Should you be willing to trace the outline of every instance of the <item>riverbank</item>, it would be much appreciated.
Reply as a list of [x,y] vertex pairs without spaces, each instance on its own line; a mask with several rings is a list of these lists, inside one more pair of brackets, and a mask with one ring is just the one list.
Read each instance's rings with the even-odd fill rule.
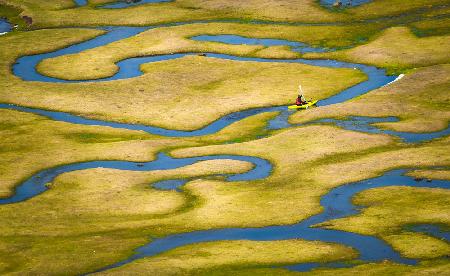
[[[312,1],[203,2],[182,0],[168,3],[147,3],[115,10],[97,7],[110,1],[94,0],[79,8],[70,0],[52,2],[4,0],[24,9],[22,16],[32,14],[33,27],[120,25],[106,28],[61,28],[14,32],[0,38],[0,136],[1,193],[0,206],[0,273],[78,275],[101,270],[102,274],[138,274],[151,272],[162,274],[292,274],[302,270],[317,274],[442,273],[448,271],[446,234],[447,218],[449,151],[447,53],[437,46],[448,43],[446,8],[442,1],[377,1],[342,10],[329,10]],[[319,99],[317,107],[295,113],[286,109],[295,97],[300,82],[308,97]],[[179,22],[215,18],[238,18],[240,22]],[[160,181],[181,180],[177,189],[160,189]],[[131,25],[176,22],[172,25],[136,27]],[[332,55],[336,60],[304,59]],[[385,69],[405,76],[387,75]],[[379,68],[359,63],[376,64]]]

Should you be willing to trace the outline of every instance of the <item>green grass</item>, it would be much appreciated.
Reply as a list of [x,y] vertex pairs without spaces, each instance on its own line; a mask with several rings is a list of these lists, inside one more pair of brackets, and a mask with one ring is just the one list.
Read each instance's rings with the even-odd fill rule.
[[[406,265],[389,262],[365,264],[350,268],[342,268],[338,269],[334,268],[322,269],[317,269],[306,273],[302,273],[302,275],[336,275],[337,273],[340,275],[353,275],[358,274],[371,276],[386,275],[436,275],[447,275],[450,267],[446,259],[424,261],[415,266]],[[246,275],[250,276],[255,275],[298,275],[300,274],[297,272],[286,270],[288,269],[260,266],[251,267],[249,266],[230,266],[223,266],[201,271],[200,273],[196,273],[196,275]]]
[[361,214],[347,218],[340,219],[328,222],[323,224],[328,228],[354,232],[367,235],[373,235],[381,237],[389,243],[404,256],[411,258],[428,259],[445,256],[450,253],[450,246],[445,241],[419,233],[409,232],[405,226],[412,224],[439,224],[450,225],[450,221],[447,216],[449,203],[449,191],[445,189],[440,189],[401,187],[391,187],[379,188],[365,191],[357,195],[354,200],[355,204],[366,207]]
[[323,262],[337,260],[341,261],[352,258],[356,255],[352,249],[329,243],[299,240],[271,241],[224,241],[203,243],[190,245],[175,249],[152,258],[146,258],[119,268],[111,270],[103,274],[113,275],[136,274],[156,273],[160,275],[210,275],[211,271],[216,271],[220,270],[223,272],[227,271],[227,265],[233,267],[245,268],[257,266],[267,266],[295,264],[301,262]]
[[304,55],[309,58],[333,58],[353,62],[357,62],[374,65],[378,67],[386,68],[389,74],[396,74],[403,73],[409,69],[447,63],[450,61],[450,57],[446,49],[450,47],[450,35],[422,37],[417,37],[412,33],[410,29],[403,27],[393,27],[371,38],[369,43],[350,49],[326,53],[312,53]]
[[[145,141],[156,137],[140,132],[90,126],[74,125],[67,123],[52,121],[43,117],[27,113],[2,109],[0,112],[1,116],[0,123],[1,127],[0,132],[1,141],[0,150],[1,157],[0,168],[2,179],[0,186],[0,193],[2,197],[10,194],[12,188],[20,181],[31,174],[43,169],[63,164],[99,159],[114,159],[147,160],[153,157],[149,145],[145,145]],[[123,141],[131,141],[127,144]]]
[[[89,6],[74,9],[74,3],[69,0],[54,1],[36,0],[3,0],[7,4],[17,6],[34,19],[34,27],[81,26],[116,25],[147,25],[194,20],[229,19],[239,19],[244,21],[259,20],[264,20],[282,22],[346,22],[351,23],[363,20],[381,18],[388,20],[400,17],[406,13],[421,15],[432,11],[436,14],[436,7],[447,4],[446,0],[427,0],[405,1],[397,0],[393,1],[382,0],[342,11],[334,11],[320,6],[316,0],[285,0],[281,1],[267,0],[250,0],[245,2],[216,0],[199,2],[190,0],[179,0],[175,2],[144,5],[123,9],[96,9],[95,5],[105,3],[105,1],[91,1]],[[292,5],[301,8],[291,9]],[[446,12],[445,8],[442,13]]]
[[445,129],[448,125],[450,108],[449,101],[448,89],[450,66],[446,65],[437,65],[414,70],[407,74],[404,78],[393,84],[368,93],[350,101],[340,104],[294,114],[289,120],[293,123],[302,123],[323,118],[340,118],[350,116],[358,116],[381,117],[395,116],[399,118],[400,122],[380,123],[375,125],[383,128],[407,132],[433,132]]
[[[229,113],[254,107],[288,104],[294,101],[298,83],[301,82],[310,97],[324,98],[365,79],[365,75],[358,70],[322,68],[298,64],[240,62],[193,56],[185,57],[180,59],[143,65],[142,69],[146,74],[138,78],[109,82],[72,84],[52,83],[41,83],[37,86],[32,83],[23,81],[11,75],[10,67],[16,58],[22,55],[52,50],[101,33],[97,30],[62,29],[34,31],[1,38],[6,43],[0,43],[2,61],[0,70],[5,73],[0,79],[0,101],[41,108],[69,112],[104,120],[153,125],[166,128],[188,130],[197,129]],[[254,50],[254,46],[215,46],[211,43],[191,42],[173,30],[186,30],[184,25],[182,29],[165,28],[150,32],[78,55],[68,67],[65,61],[54,67],[65,71],[69,77],[69,67],[77,67],[80,61],[88,59],[75,73],[95,71],[99,74],[96,68],[105,68],[102,74],[116,67],[113,61],[139,54],[146,43],[156,51],[164,53],[171,50],[163,47],[166,43],[175,52],[180,51],[217,49],[217,52],[233,53],[237,54],[246,49]],[[200,91],[194,88],[217,81],[223,81],[219,88]],[[199,24],[191,33],[207,31],[205,24]],[[40,37],[32,51],[25,45]],[[168,38],[160,45],[154,41],[164,37]],[[151,54],[153,50],[148,47],[145,54]],[[86,98],[83,104],[79,104],[79,98]],[[266,82],[264,86],[256,85],[262,81]],[[189,49],[191,44],[198,48]],[[91,53],[99,58],[92,58]],[[107,60],[100,59],[103,55]],[[169,36],[173,35],[174,42]],[[68,56],[62,60],[72,58]],[[326,80],[323,75],[329,76]]]
[[110,134],[106,134],[87,132],[81,132],[77,133],[68,133],[63,135],[65,138],[74,140],[80,143],[105,143],[125,141],[134,140],[144,140],[149,138],[144,135],[131,135],[123,137],[119,137],[116,135]]
[[0,3],[0,17],[6,17],[8,20],[13,26],[17,24],[18,26],[18,30],[22,30],[26,28],[26,24],[20,16],[20,10],[12,6],[4,5]]
[[[256,115],[235,123],[215,134],[190,138],[166,138],[139,132],[93,126],[72,125],[21,112],[2,110],[0,116],[0,194],[5,197],[17,183],[39,170],[64,164],[92,160],[127,160],[141,162],[152,160],[156,152],[163,151],[179,157],[203,154],[233,154],[257,156],[270,160],[274,166],[272,174],[265,180],[245,182],[226,182],[216,174],[244,172],[251,167],[248,163],[226,160],[203,162],[175,170],[140,172],[100,169],[85,170],[64,174],[48,185],[49,191],[25,202],[0,206],[0,274],[82,274],[124,259],[132,254],[133,250],[153,238],[188,231],[230,227],[257,227],[295,223],[321,211],[319,198],[333,187],[375,176],[393,168],[449,166],[448,137],[417,145],[406,145],[388,136],[362,134],[324,125],[269,132],[265,129],[266,122],[276,116],[275,112]],[[340,26],[298,26],[215,23],[159,28],[128,39],[76,55],[46,61],[38,67],[43,72],[66,78],[85,78],[111,75],[117,69],[113,62],[130,57],[175,52],[206,51],[258,57],[291,58],[300,56],[282,47],[229,46],[217,43],[194,42],[188,38],[200,34],[232,34],[260,38],[280,38],[340,49],[337,56],[354,61],[370,63],[408,74],[402,81],[343,104],[297,112],[291,120],[301,122],[323,117],[343,117],[351,115],[380,116],[399,116],[402,122],[381,124],[384,128],[417,132],[441,130],[448,125],[448,65],[439,65],[448,62],[448,21],[434,17],[448,14],[448,8],[435,9],[443,0],[424,1],[377,0],[357,8],[336,12],[319,7],[314,0],[183,1],[141,6],[124,10],[103,10],[93,8],[106,0],[91,0],[89,7],[75,8],[72,0],[3,0],[18,9],[9,10],[12,19],[20,11],[34,19],[33,28],[64,26],[141,25],[198,19],[239,18],[248,22],[254,19],[282,21],[348,22]],[[306,66],[231,62],[194,56],[177,60],[143,65],[144,74],[141,78],[105,83],[66,84],[25,82],[11,75],[10,67],[19,56],[50,51],[92,38],[104,32],[98,30],[71,28],[18,32],[0,38],[0,101],[69,112],[105,120],[158,125],[169,128],[192,129],[200,127],[228,113],[253,107],[287,104],[294,99],[298,82],[302,83],[309,97],[324,98],[365,79],[361,72],[352,70],[333,70]],[[386,240],[406,256],[434,259],[410,266],[389,263],[363,264],[347,269],[327,269],[311,273],[348,275],[445,274],[449,269],[448,261],[438,259],[448,253],[448,244],[426,235],[408,232],[405,226],[422,222],[448,224],[448,190],[392,188],[367,191],[356,198],[357,202],[369,206],[363,214],[332,223],[348,230],[376,235]],[[356,252],[340,245],[298,240],[261,242],[240,241],[194,244],[135,262],[110,273],[220,275],[295,274],[284,269],[272,267],[302,262],[352,260]],[[182,192],[154,190],[150,185],[158,180],[180,178],[197,179],[185,184]],[[414,171],[417,176],[448,179],[448,171]],[[372,23],[354,23],[359,20],[387,17]],[[407,26],[414,34],[405,27],[386,29],[399,24]],[[3,5],[0,14],[6,13]]]
[[[11,194],[12,188],[25,178],[38,171],[46,168],[58,166],[63,164],[94,160],[115,160],[148,161],[152,160],[157,152],[188,146],[200,146],[227,143],[240,140],[250,140],[263,133],[267,121],[274,117],[277,113],[265,113],[250,117],[235,123],[215,134],[200,137],[184,138],[169,138],[148,134],[143,132],[94,126],[75,125],[68,123],[52,121],[44,117],[23,112],[4,110],[0,110],[0,137],[2,141],[0,148],[1,159],[0,168],[3,177],[0,186],[0,196],[7,196]],[[20,166],[18,169],[16,160],[20,160]]]

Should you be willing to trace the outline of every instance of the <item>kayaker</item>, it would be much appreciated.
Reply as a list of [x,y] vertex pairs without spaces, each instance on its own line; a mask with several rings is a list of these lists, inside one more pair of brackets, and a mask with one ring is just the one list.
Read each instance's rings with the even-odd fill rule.
[[299,93],[296,101],[296,105],[298,106],[306,104],[307,102],[304,96],[303,95],[303,91],[301,85],[299,85]]
[[301,94],[299,94],[296,100],[296,105],[299,106],[303,105],[307,103],[303,95]]

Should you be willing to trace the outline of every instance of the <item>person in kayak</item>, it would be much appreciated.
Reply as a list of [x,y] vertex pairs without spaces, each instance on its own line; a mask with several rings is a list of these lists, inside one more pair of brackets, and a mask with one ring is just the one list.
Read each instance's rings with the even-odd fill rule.
[[303,105],[307,103],[303,95],[302,94],[298,95],[298,96],[296,100],[296,105],[299,106]]
[[303,91],[301,85],[299,85],[299,92],[298,96],[296,100],[296,105],[299,106],[306,104],[307,102],[304,96],[303,95]]

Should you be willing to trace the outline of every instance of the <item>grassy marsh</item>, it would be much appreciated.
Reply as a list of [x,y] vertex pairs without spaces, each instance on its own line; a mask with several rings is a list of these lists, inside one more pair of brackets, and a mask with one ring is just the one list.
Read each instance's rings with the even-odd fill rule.
[[[274,171],[268,179],[248,182],[226,182],[215,174],[244,172],[252,167],[249,163],[230,160],[208,161],[173,170],[148,172],[120,171],[100,168],[63,174],[50,184],[48,191],[25,202],[0,206],[0,274],[78,274],[88,272],[130,256],[135,248],[155,237],[181,232],[225,227],[262,226],[295,223],[321,211],[319,198],[333,187],[378,175],[391,168],[449,166],[449,137],[410,146],[386,135],[371,135],[320,125],[268,132],[263,127],[276,113],[259,114],[235,123],[213,135],[189,138],[165,138],[141,132],[55,122],[43,117],[16,111],[0,110],[0,197],[9,196],[14,185],[38,170],[67,163],[103,159],[151,161],[157,151],[167,151],[178,157],[208,154],[233,154],[259,156],[274,163]],[[236,18],[246,20],[321,22],[347,22],[338,26],[300,26],[221,23],[197,24],[150,30],[134,37],[78,54],[44,61],[38,66],[41,72],[62,78],[81,79],[109,76],[118,70],[114,63],[128,57],[184,52],[216,52],[255,57],[294,58],[300,55],[282,47],[235,46],[193,41],[188,38],[200,34],[232,34],[260,38],[280,38],[334,48],[360,46],[331,53],[305,55],[309,57],[330,57],[382,66],[393,72],[408,72],[402,80],[346,103],[299,112],[290,118],[294,122],[304,122],[323,117],[368,116],[399,116],[401,122],[380,124],[385,128],[415,132],[437,131],[447,127],[449,118],[449,64],[449,41],[448,20],[438,17],[448,14],[448,0],[380,0],[336,13],[319,6],[315,0],[207,1],[180,0],[170,3],[144,5],[122,10],[95,9],[96,5],[110,0],[90,0],[87,7],[76,8],[72,0],[0,0],[15,8],[7,11],[0,4],[0,14],[27,15],[33,18],[32,28],[68,26],[143,25],[182,21]],[[113,82],[72,84],[25,82],[12,75],[11,66],[18,57],[57,49],[101,35],[103,30],[68,28],[15,32],[0,38],[0,101],[47,109],[66,111],[94,118],[189,130],[200,127],[228,113],[253,107],[287,104],[293,100],[300,81],[309,97],[324,98],[366,79],[360,71],[322,68],[295,64],[269,64],[235,62],[196,56],[143,65],[144,75],[138,78]],[[355,198],[356,203],[369,206],[361,215],[335,221],[327,226],[382,237],[406,256],[425,259],[417,267],[390,263],[366,264],[344,269],[323,269],[309,274],[377,275],[449,274],[449,260],[438,258],[449,254],[449,244],[424,234],[406,231],[403,226],[413,223],[441,223],[449,225],[448,190],[391,187],[366,191]],[[299,240],[261,242],[235,241],[194,244],[141,260],[105,274],[132,274],[141,273],[214,275],[297,274],[275,266],[301,262],[345,260],[354,258],[357,253],[341,245]],[[198,177],[183,187],[183,193],[157,190],[150,186],[155,180]],[[410,173],[416,177],[450,179],[447,170],[420,170]],[[354,22],[378,18],[370,24]],[[406,26],[385,29],[398,23]]]
[[[193,176],[223,173],[243,172],[249,169],[249,163],[228,160],[202,162],[186,167],[169,171],[137,172],[97,169],[78,171],[62,175],[53,182],[48,191],[27,201],[15,204],[0,206],[0,216],[2,220],[0,240],[0,255],[9,257],[1,260],[6,264],[0,268],[2,273],[10,272],[21,273],[38,273],[44,271],[51,274],[77,274],[90,271],[127,256],[133,249],[146,241],[148,237],[167,230],[163,225],[154,224],[152,218],[173,213],[184,207],[187,195],[171,191],[161,191],[150,188],[150,182],[174,176]],[[80,258],[74,263],[73,258]]]
[[56,122],[45,117],[23,112],[8,110],[0,110],[0,138],[3,142],[0,146],[0,171],[3,176],[0,183],[0,197],[5,197],[10,195],[14,186],[27,177],[43,169],[71,163],[94,160],[111,160],[148,161],[152,160],[157,152],[173,148],[191,146],[199,146],[252,139],[259,135],[267,134],[264,130],[267,120],[272,119],[275,113],[265,113],[250,117],[235,123],[215,134],[197,137],[179,139],[162,137],[139,131],[124,130],[105,127],[76,125],[62,122]]
[[421,14],[431,10],[435,11],[438,7],[448,4],[445,0],[431,0],[401,1],[380,0],[340,12],[335,12],[320,6],[316,0],[289,0],[275,1],[271,0],[231,1],[214,0],[210,1],[179,0],[174,2],[142,5],[125,9],[98,9],[94,6],[106,2],[102,0],[89,1],[90,5],[76,9],[72,0],[45,1],[41,0],[3,0],[4,3],[18,7],[27,15],[34,19],[34,27],[81,26],[116,25],[150,25],[171,22],[176,22],[194,20],[229,19],[254,20],[264,20],[280,22],[347,22],[351,23],[355,21],[380,18],[394,18],[409,13]]
[[445,64],[422,68],[412,71],[403,78],[395,83],[388,86],[376,90],[352,100],[338,105],[328,106],[295,114],[289,119],[293,123],[298,123],[310,121],[322,118],[328,118],[332,117],[339,118],[349,116],[359,116],[380,117],[395,116],[400,118],[399,122],[382,123],[376,124],[381,127],[398,131],[413,132],[430,132],[437,131],[447,128],[450,117],[450,100],[449,96],[450,80],[449,76],[450,70],[450,66]]
[[[152,159],[151,144],[144,142],[153,136],[140,132],[106,128],[102,129],[94,126],[82,126],[52,121],[43,117],[21,112],[6,110],[0,110],[0,135],[2,142],[0,146],[1,163],[0,170],[2,176],[0,187],[0,196],[4,197],[9,195],[13,186],[27,176],[36,171],[70,162],[77,162],[98,159],[126,159],[138,161]],[[88,142],[79,138],[80,132],[84,135],[90,134],[91,138]]]
[[[421,261],[418,265],[414,266],[399,264],[388,262],[359,265],[351,268],[332,268],[316,269],[310,272],[302,273],[302,275],[335,275],[339,272],[339,275],[353,275],[358,274],[371,276],[386,275],[431,275],[447,275],[450,265],[446,259],[441,260]],[[213,268],[197,274],[200,275],[245,275],[249,276],[254,275],[298,275],[300,273],[280,268],[254,267],[249,267],[223,266],[221,267]]]
[[[222,200],[216,196],[209,195],[205,198],[215,198],[203,208],[197,208],[196,212],[204,217],[210,207],[219,210],[230,208],[225,214],[220,214],[220,224],[239,226],[238,220],[246,217],[245,225],[249,226],[253,222],[256,226],[293,223],[321,211],[318,198],[332,188],[346,183],[377,176],[384,171],[392,168],[448,165],[450,160],[446,158],[448,138],[439,140],[419,146],[408,146],[396,144],[388,137],[381,135],[371,135],[341,130],[333,127],[323,126],[309,126],[285,131],[264,139],[232,145],[218,145],[187,149],[180,149],[173,152],[174,156],[194,156],[200,154],[243,154],[262,157],[271,160],[275,166],[272,175],[263,181],[257,182],[251,185],[241,185],[237,183],[218,189],[222,184],[218,183],[214,184],[214,194],[222,194],[227,196]],[[232,205],[241,206],[237,211]],[[196,188],[199,191],[208,184]],[[308,173],[299,175],[298,171]],[[257,214],[253,210],[261,210]],[[397,156],[404,156],[400,160]],[[249,192],[254,195],[249,197]],[[200,220],[196,225],[201,225]]]
[[339,26],[290,26],[257,24],[259,25],[231,23],[198,23],[171,27],[165,27],[149,30],[132,37],[100,47],[74,54],[48,59],[39,64],[38,71],[50,76],[66,79],[91,79],[108,77],[114,74],[118,69],[115,63],[121,60],[133,57],[159,55],[173,53],[198,52],[208,52],[221,53],[240,56],[253,56],[265,58],[297,58],[301,55],[284,48],[249,45],[229,45],[221,43],[190,40],[190,37],[205,34],[215,35],[220,34],[232,34],[257,38],[275,38],[303,42],[309,44],[333,48],[347,46],[356,43],[356,38],[372,33],[376,33],[384,24],[363,25],[359,24]]
[[[305,179],[297,179],[298,182],[289,185],[289,178],[278,178],[279,182],[231,183],[206,178],[190,182],[184,188],[185,194],[168,191],[158,191],[149,187],[150,183],[159,179],[166,179],[172,176],[190,176],[224,172],[224,166],[234,171],[242,171],[249,164],[221,161],[202,163],[172,171],[154,172],[127,172],[103,169],[79,171],[62,175],[53,182],[49,191],[23,203],[0,206],[0,216],[4,223],[1,228],[4,254],[13,257],[6,260],[5,272],[40,271],[47,260],[54,260],[53,255],[58,255],[58,262],[54,262],[45,270],[56,274],[69,271],[85,272],[118,260],[130,254],[132,249],[143,243],[150,236],[156,236],[198,229],[205,229],[229,226],[249,225],[258,226],[273,224],[286,223],[306,217],[317,210],[317,197],[309,191],[314,184],[306,180],[308,184],[302,187],[299,182]],[[301,139],[305,148],[303,158],[314,159],[336,151],[341,152],[349,151],[355,145],[361,148],[389,143],[390,139],[367,135],[361,135],[339,130],[332,131],[332,135],[322,138],[331,146],[313,155],[307,149],[321,131],[334,129],[329,127],[314,127],[307,129],[300,129],[276,135],[274,140],[285,145]],[[240,145],[267,143],[268,138],[252,142],[230,145],[238,150]],[[83,261],[74,263],[69,256],[83,257]],[[195,200],[195,205],[183,210],[188,202]],[[54,236],[59,236],[51,246],[47,241]],[[300,160],[292,161],[287,166],[298,166]],[[290,210],[286,216],[278,217],[286,209]],[[19,260],[20,265],[15,265],[12,259]],[[329,142],[338,140],[339,146]],[[114,252],[105,249],[114,246]],[[24,216],[28,217],[27,221],[22,220]],[[268,117],[274,114],[263,114]],[[299,252],[294,251],[296,257]]]
[[[16,58],[22,55],[31,53],[25,46],[38,37],[43,37],[34,47],[33,52],[41,52],[63,46],[85,38],[100,34],[100,30],[61,29],[63,30],[45,30],[23,33],[3,38],[6,43],[0,45],[5,51],[0,51],[0,55],[4,57],[0,70],[5,73],[0,80],[0,101],[41,108],[65,111],[105,120],[148,124],[162,127],[189,130],[198,128],[228,113],[254,107],[288,104],[294,100],[298,82],[301,81],[309,96],[316,98],[326,98],[342,89],[362,81],[367,77],[359,71],[350,69],[330,69],[297,64],[238,62],[195,56],[190,56],[175,60],[146,64],[142,69],[147,73],[137,78],[110,82],[70,84],[25,82],[11,75],[10,67]],[[260,85],[261,81],[265,82],[264,86]],[[81,104],[79,98],[85,99]],[[15,48],[9,45],[20,45]]]
[[172,250],[156,257],[143,259],[125,266],[102,273],[98,275],[126,275],[154,273],[161,275],[199,275],[208,274],[210,270],[221,269],[229,265],[236,267],[271,266],[292,264],[303,262],[323,262],[339,260],[340,261],[353,258],[357,255],[352,249],[342,246],[329,243],[299,240],[269,241],[232,241],[210,242],[186,246]]
[[375,65],[375,66],[385,68],[392,73],[403,72],[408,69],[446,63],[450,61],[447,49],[450,48],[450,35],[423,37],[417,37],[406,27],[392,27],[375,36],[369,43],[350,49],[327,53],[309,53],[304,56],[308,58],[329,58]]
[[436,238],[419,233],[409,232],[406,230],[402,229],[405,225],[423,223],[428,224],[441,224],[450,225],[449,208],[450,204],[450,192],[446,189],[439,189],[403,187],[398,187],[394,186],[369,190],[358,194],[353,200],[355,204],[362,206],[366,206],[360,214],[350,217],[327,222],[325,225],[328,228],[337,229],[369,235],[373,235],[378,236],[385,240],[389,243],[404,256],[412,258],[422,258],[426,259],[447,256],[450,252],[450,245],[446,242]]

